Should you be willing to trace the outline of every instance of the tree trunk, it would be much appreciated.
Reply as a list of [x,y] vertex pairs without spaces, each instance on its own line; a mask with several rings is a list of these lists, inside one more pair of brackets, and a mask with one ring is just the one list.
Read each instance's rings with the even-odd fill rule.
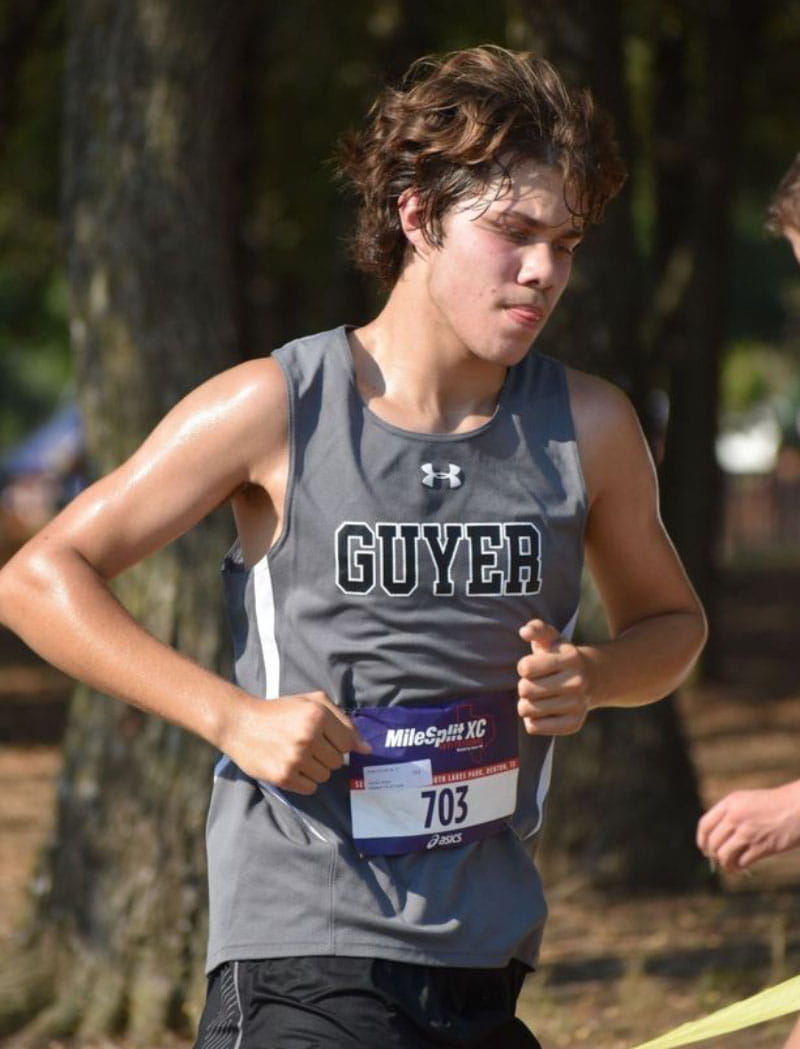
[[[239,70],[246,5],[235,0],[72,0],[69,18],[65,95],[64,209],[72,306],[72,333],[90,460],[103,474],[128,455],[162,414],[191,387],[237,359],[231,177],[235,159]],[[14,974],[3,974],[5,1029],[24,1029],[23,1044],[69,1033],[91,1038],[119,1032],[138,1044],[156,1045],[165,1029],[187,1032],[201,996],[205,919],[205,870],[203,831],[212,760],[208,747],[179,730],[81,687],[73,701],[66,737],[55,834],[36,881],[38,897],[25,953],[13,959]],[[209,667],[219,668],[221,644],[217,566],[232,531],[223,519],[216,517],[123,577],[116,588],[122,601],[147,629]]]
[[[673,218],[685,228],[687,271],[680,313],[664,352],[670,368],[671,410],[665,465],[665,517],[678,549],[714,623],[713,599],[717,588],[717,540],[720,530],[721,478],[715,455],[720,361],[727,334],[729,302],[732,208],[737,173],[741,166],[744,90],[765,12],[756,6],[741,7],[734,15],[724,0],[715,0],[704,5],[698,34],[704,73],[703,98],[691,100],[693,119],[685,113],[690,145],[676,174],[682,186],[692,185],[683,200],[671,195],[674,210],[662,214],[665,225]],[[705,662],[705,671],[713,676],[717,664],[713,628]]]
[[694,774],[679,721],[669,700],[645,709],[611,709],[594,712],[580,734],[556,742],[554,779],[543,838],[541,864],[546,886],[551,887],[556,899],[577,889],[594,888],[612,896],[675,892],[698,886],[709,879],[708,870],[694,843],[695,824],[700,812]]

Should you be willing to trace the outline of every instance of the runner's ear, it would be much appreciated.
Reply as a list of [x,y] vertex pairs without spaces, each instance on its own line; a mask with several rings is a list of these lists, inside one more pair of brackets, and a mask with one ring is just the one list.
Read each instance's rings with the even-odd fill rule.
[[415,188],[410,188],[403,191],[398,200],[398,211],[401,227],[409,243],[416,253],[424,255],[429,245],[424,232],[421,206],[419,193]]

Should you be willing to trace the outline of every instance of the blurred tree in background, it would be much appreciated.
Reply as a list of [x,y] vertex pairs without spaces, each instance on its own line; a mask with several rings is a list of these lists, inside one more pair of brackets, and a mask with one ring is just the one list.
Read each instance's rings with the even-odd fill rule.
[[[200,382],[238,359],[235,277],[242,64],[248,6],[240,0],[72,0],[68,10],[64,89],[63,214],[76,380],[90,458],[99,472],[107,472],[129,455],[172,404]],[[154,1045],[163,1029],[187,1026],[184,1001],[202,985],[205,926],[205,885],[202,841],[212,757],[206,745],[177,729],[80,686],[74,696],[64,744],[64,762],[55,833],[37,881],[39,893],[25,951],[16,951],[2,981],[2,1019],[6,1030],[27,1022],[27,1038],[47,1040],[53,1034],[99,1035],[122,1028],[136,1043]],[[123,603],[151,632],[207,665],[219,666],[223,632],[217,592],[217,565],[231,533],[227,519],[213,515],[202,526],[123,576],[114,587]]]
[[[339,132],[359,120],[381,84],[419,55],[488,41],[542,51],[576,84],[588,84],[617,122],[632,172],[629,185],[581,250],[572,286],[540,344],[544,351],[606,375],[629,390],[663,468],[665,515],[697,586],[712,609],[719,488],[714,452],[720,371],[730,346],[753,391],[760,386],[753,350],[798,354],[784,318],[791,263],[761,232],[765,201],[800,145],[795,58],[800,40],[800,0],[772,0],[753,9],[719,0],[513,0],[487,5],[484,0],[356,0],[344,6],[305,0],[279,5],[201,0],[68,0],[66,21],[60,0],[0,1],[0,439],[6,442],[43,415],[68,380],[67,275],[76,376],[94,467],[103,472],[122,459],[183,391],[238,357],[261,355],[293,336],[368,318],[380,300],[347,262],[342,244],[352,221],[352,205],[335,187],[328,159]],[[204,747],[174,730],[79,688],[69,722],[57,830],[40,872],[27,950],[0,981],[1,1026],[39,1036],[122,1032],[153,1046],[162,1030],[186,1030],[200,997],[204,925],[202,830],[211,758]],[[606,712],[572,740],[561,742],[544,859],[553,876],[575,872],[590,883],[628,890],[683,887],[698,875],[692,832],[698,803],[690,764],[673,707],[661,703],[647,710]],[[217,668],[224,645],[216,608],[216,563],[230,537],[224,515],[120,580],[120,596],[151,630]],[[62,183],[65,253],[59,243],[58,182]],[[64,66],[63,178],[59,181]]]
[[0,449],[21,435],[32,423],[46,418],[70,377],[69,344],[67,333],[67,300],[59,222],[59,158],[64,24],[63,3],[58,0],[31,0],[27,3],[0,2],[0,238]]

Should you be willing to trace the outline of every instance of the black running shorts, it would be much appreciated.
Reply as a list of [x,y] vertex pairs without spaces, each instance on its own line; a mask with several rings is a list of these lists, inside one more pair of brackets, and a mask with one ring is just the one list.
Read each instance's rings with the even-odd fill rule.
[[503,969],[443,968],[381,960],[324,956],[229,962],[217,968],[209,977],[208,994],[195,1049],[540,1049],[538,1041],[514,1015],[517,997],[528,969],[517,961]]

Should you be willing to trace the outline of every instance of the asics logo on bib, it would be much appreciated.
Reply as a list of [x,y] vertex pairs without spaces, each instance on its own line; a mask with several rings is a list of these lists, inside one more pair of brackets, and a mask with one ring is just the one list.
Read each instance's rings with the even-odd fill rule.
[[420,468],[422,472],[421,484],[431,488],[449,488],[454,489],[462,486],[462,470],[457,464],[447,463],[447,470],[437,470],[431,462],[421,464]]
[[426,844],[426,849],[430,850],[438,846],[452,845],[456,845],[460,844],[463,838],[462,832],[451,832],[453,833],[441,834],[435,833]]
[[388,596],[401,597],[411,595],[421,586],[437,596],[452,596],[457,592],[472,596],[536,595],[541,589],[541,537],[538,528],[531,522],[447,523],[384,522],[373,525],[353,521],[341,523],[335,535],[336,581],[340,590],[349,595],[367,595],[378,585]]

